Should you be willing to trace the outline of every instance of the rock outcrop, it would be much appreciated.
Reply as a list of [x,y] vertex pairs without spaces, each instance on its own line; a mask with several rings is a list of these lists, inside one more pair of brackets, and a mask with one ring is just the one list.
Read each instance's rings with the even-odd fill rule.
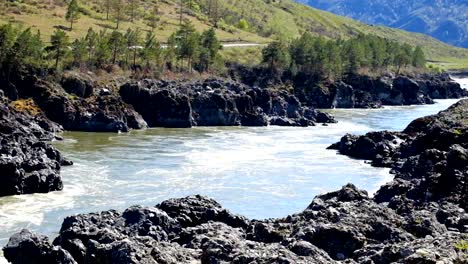
[[280,219],[252,220],[230,213],[213,200],[202,196],[191,196],[184,198],[167,200],[153,207],[133,206],[121,213],[113,210],[67,217],[64,221],[58,237],[52,243],[45,237],[26,230],[12,236],[4,249],[4,256],[13,264],[32,259],[33,263],[69,263],[337,263],[342,260],[348,263],[437,263],[450,263],[466,260],[463,252],[453,246],[466,237],[458,230],[448,231],[443,219],[452,218],[454,208],[438,209],[443,212],[417,211],[406,218],[384,204],[377,204],[365,192],[349,184],[338,191],[319,196],[301,213]]
[[397,208],[402,201],[397,201],[395,197],[427,202],[433,201],[440,202],[449,202],[457,204],[466,210],[468,205],[468,186],[467,182],[468,172],[468,100],[463,100],[436,115],[415,119],[403,132],[372,132],[362,136],[346,135],[337,143],[329,147],[337,150],[341,153],[355,158],[371,160],[373,165],[378,166],[391,167],[396,179],[382,187],[375,197],[378,202],[390,202]]
[[303,106],[295,96],[285,91],[250,87],[236,82],[214,79],[209,79],[202,81],[189,82],[144,80],[134,83],[127,83],[120,88],[120,94],[125,102],[132,105],[145,119],[150,127],[181,127],[204,126],[265,126],[269,124],[285,126],[309,126],[318,123],[328,123],[335,122],[331,116],[312,108]]
[[456,99],[468,96],[468,91],[461,88],[459,84],[452,80],[448,74],[441,74],[437,75],[403,76],[397,76],[387,75],[379,77],[375,77],[356,75],[349,76],[342,81],[310,85],[305,87],[300,83],[295,85],[295,92],[304,104],[320,108],[378,108],[384,105],[409,105],[432,104],[434,99],[447,99],[451,98]]
[[[26,101],[18,101],[16,105],[12,106],[10,101],[4,98],[0,94],[0,196],[36,193],[44,193],[63,189],[60,171],[62,165],[71,165],[71,162],[64,159],[60,152],[46,142],[56,139],[55,133],[61,131],[61,127],[45,118],[40,111],[33,115],[28,113],[25,105],[31,103]],[[24,107],[21,111],[16,110],[15,107],[19,108]],[[28,105],[33,110],[34,105]]]
[[141,129],[147,127],[146,123],[138,113],[129,105],[125,104],[119,96],[112,93],[107,94],[105,93],[93,94],[85,98],[74,96],[70,96],[64,92],[62,87],[51,82],[43,81],[39,81],[35,83],[36,95],[33,97],[49,119],[62,125],[66,130],[75,131],[100,132],[126,132],[132,129]]

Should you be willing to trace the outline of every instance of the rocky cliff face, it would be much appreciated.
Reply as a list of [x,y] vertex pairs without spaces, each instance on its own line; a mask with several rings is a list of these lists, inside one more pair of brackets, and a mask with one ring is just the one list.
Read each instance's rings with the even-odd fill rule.
[[0,176],[1,180],[0,189],[0,196],[35,193],[38,192],[42,193],[59,190],[63,188],[60,171],[62,165],[70,165],[71,163],[63,158],[59,151],[46,142],[55,139],[55,133],[61,131],[61,127],[45,118],[40,112],[32,115],[17,110],[12,106],[10,101],[2,97],[4,95],[0,93]]

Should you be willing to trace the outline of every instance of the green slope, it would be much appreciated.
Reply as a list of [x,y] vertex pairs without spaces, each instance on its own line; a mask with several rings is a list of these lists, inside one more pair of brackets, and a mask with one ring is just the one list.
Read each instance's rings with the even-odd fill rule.
[[[186,9],[185,17],[190,19],[200,31],[213,25],[213,17],[219,17],[218,36],[225,41],[267,42],[276,37],[283,37],[288,38],[295,37],[306,31],[329,38],[348,38],[360,33],[369,33],[397,41],[423,46],[429,58],[434,61],[455,62],[463,64],[468,63],[468,49],[457,48],[443,43],[428,36],[380,26],[367,25],[348,18],[338,16],[303,5],[290,0],[184,0],[192,2],[193,10]],[[66,5],[64,0],[18,0],[14,2],[6,1],[7,5],[0,9],[0,22],[11,21],[40,29],[45,39],[49,37],[55,27],[69,25],[65,20]],[[177,28],[179,17],[179,0],[137,0],[138,16],[134,22],[127,21],[121,24],[121,31],[129,27],[138,27],[149,30],[148,26],[143,18],[153,9],[154,4],[158,2],[160,22],[157,31],[159,39],[163,41]],[[105,19],[104,0],[82,0],[81,4],[85,12],[70,35],[76,37],[83,35],[89,27],[112,30],[114,23]],[[250,28],[246,31],[240,30],[236,26],[241,18],[248,21]],[[209,3],[217,2],[217,15],[208,16]]]

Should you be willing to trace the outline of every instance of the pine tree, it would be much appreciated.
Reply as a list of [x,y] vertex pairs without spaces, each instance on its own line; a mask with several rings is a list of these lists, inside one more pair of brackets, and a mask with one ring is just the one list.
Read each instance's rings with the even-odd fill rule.
[[192,69],[193,59],[196,57],[199,51],[199,41],[200,37],[192,23],[188,20],[185,20],[184,22],[176,33],[176,38],[178,42],[177,45],[177,53],[178,57],[182,60],[187,59],[187,64],[190,72]]
[[70,22],[70,30],[73,30],[73,24],[78,20],[80,16],[79,9],[78,0],[71,0],[68,6],[67,12],[65,16],[66,20]]
[[87,44],[86,39],[82,38],[84,39],[76,39],[72,44],[73,64],[73,65],[78,67],[83,68],[86,66],[87,56],[88,51],[87,48]]
[[128,0],[130,20],[131,22],[135,22],[134,21],[136,15],[137,5],[137,0]]
[[91,62],[92,58],[93,58],[98,40],[98,34],[91,28],[89,28],[86,36],[85,37],[85,41],[88,53],[88,62]]
[[60,61],[67,53],[68,48],[70,43],[69,42],[69,38],[67,34],[64,31],[60,30],[56,30],[51,37],[51,45],[50,49],[55,60],[55,69],[58,69],[59,63]]
[[119,29],[120,22],[124,19],[124,7],[125,9],[124,1],[122,0],[112,0],[112,8],[114,16],[114,18],[116,22],[116,29]]
[[124,53],[126,48],[125,41],[123,34],[117,31],[113,31],[110,36],[109,39],[109,46],[112,51],[112,64],[115,64],[117,59],[118,54]]
[[262,50],[262,61],[267,64],[270,70],[275,72],[280,70],[287,66],[289,63],[289,56],[287,48],[285,43],[281,41],[274,41]]
[[150,68],[150,62],[153,61],[158,65],[160,64],[161,50],[161,46],[153,32],[148,32],[145,38],[144,46],[142,52],[142,57],[145,62],[147,70],[148,69]]
[[104,3],[106,11],[106,20],[109,20],[109,15],[111,10],[112,2],[114,0],[104,0]]
[[207,54],[204,54],[208,60],[207,59],[208,64],[207,65],[206,70],[208,70],[210,65],[213,64],[217,56],[219,51],[222,47],[222,46],[218,39],[217,40],[215,29],[211,28],[202,33],[201,38],[201,47],[207,51]]
[[30,28],[28,28],[19,33],[11,49],[7,59],[11,70],[18,69],[24,67],[40,67],[42,66],[43,44],[40,35],[39,31],[35,34],[32,33]]
[[153,32],[154,31],[158,25],[159,19],[160,21],[159,14],[159,7],[157,3],[153,6],[153,7],[152,11],[150,13],[147,18],[148,22],[148,24],[151,28]]
[[[125,35],[126,43],[128,51],[132,53],[133,61],[133,67],[137,66],[136,65],[136,61],[138,52],[141,48],[141,30],[138,28],[135,30],[128,29],[126,34]],[[128,52],[127,55],[126,61],[128,64]]]
[[97,67],[101,67],[108,62],[110,57],[111,57],[111,51],[109,45],[109,37],[106,31],[105,30],[101,30],[97,36],[96,41],[95,54],[96,65]]
[[6,24],[0,26],[0,65],[2,69],[6,68],[4,64],[7,64],[7,59],[10,54],[11,54],[11,50],[14,44],[17,37],[17,29],[12,26],[12,24]]
[[414,67],[421,68],[425,67],[426,63],[426,58],[421,46],[417,46],[414,50],[412,58],[412,64]]

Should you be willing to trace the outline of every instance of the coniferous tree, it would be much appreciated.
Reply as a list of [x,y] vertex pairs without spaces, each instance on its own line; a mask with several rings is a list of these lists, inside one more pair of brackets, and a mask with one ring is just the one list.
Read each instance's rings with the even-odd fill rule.
[[56,30],[51,37],[50,41],[51,43],[50,49],[52,53],[52,55],[55,61],[55,69],[58,69],[59,63],[61,59],[63,59],[67,53],[68,48],[70,43],[69,42],[69,38],[67,34],[62,30]]
[[266,63],[271,71],[275,71],[275,72],[280,70],[287,66],[289,63],[289,56],[286,44],[284,42],[280,41],[274,41],[264,48],[262,52],[262,59],[263,63]]
[[67,12],[65,16],[66,20],[70,22],[70,30],[73,30],[73,24],[78,20],[80,16],[80,12],[78,2],[78,0],[71,0],[68,6]]
[[17,29],[15,28],[10,24],[7,24],[0,26],[0,67],[2,70],[2,72],[5,72],[6,68],[8,68],[8,63],[7,59],[10,55],[14,44],[17,37]]
[[128,0],[128,5],[130,20],[132,22],[134,22],[135,16],[136,16],[137,6],[138,3],[137,0]]
[[87,58],[88,56],[88,52],[86,39],[82,38],[84,39],[76,39],[72,44],[73,65],[80,68],[84,68],[86,65]]
[[151,28],[153,32],[154,31],[158,25],[159,20],[160,22],[159,11],[159,7],[157,3],[153,6],[153,7],[152,11],[150,13],[147,18],[148,22],[148,24]]
[[91,28],[89,28],[86,36],[85,37],[85,41],[88,53],[88,62],[92,62],[91,61],[94,56],[96,48],[98,41],[98,34]]
[[412,64],[414,67],[421,68],[425,67],[426,63],[426,58],[421,46],[417,46],[414,50],[412,58]]
[[126,43],[128,51],[127,54],[126,59],[127,64],[128,62],[128,56],[132,54],[133,66],[134,68],[136,65],[137,54],[142,47],[140,46],[141,44],[141,30],[138,28],[135,30],[128,29],[126,34],[125,35]]
[[18,34],[15,41],[11,47],[9,54],[7,54],[7,59],[8,71],[17,70],[21,68],[28,67],[42,67],[43,45],[40,35],[39,31],[34,35],[29,27]]
[[109,20],[109,16],[111,11],[112,3],[113,0],[104,0],[104,4],[106,12],[106,20]]
[[159,66],[161,62],[161,55],[162,51],[160,43],[157,41],[156,37],[153,32],[148,32],[145,38],[144,45],[141,55],[143,60],[145,61],[146,67],[148,69],[152,66],[150,65],[152,61],[157,65]]
[[125,41],[123,34],[117,31],[113,31],[110,36],[108,45],[109,47],[112,51],[112,64],[116,64],[116,62],[118,55],[124,53],[126,48]]
[[203,32],[200,38],[200,47],[199,62],[201,70],[205,71],[209,70],[210,65],[212,65],[215,61],[219,51],[222,47],[218,39],[217,40],[215,29],[211,28]]
[[112,6],[111,6],[113,11],[114,17],[116,24],[116,29],[119,29],[120,22],[124,19],[124,12],[125,4],[123,0],[112,0]]
[[199,40],[200,36],[195,29],[194,25],[189,20],[185,20],[177,32],[176,31],[175,37],[177,41],[177,54],[179,59],[183,61],[185,58],[187,61],[187,65],[190,72],[192,69],[193,60],[197,55],[199,51]]
[[105,30],[101,30],[97,36],[96,40],[95,57],[95,62],[97,67],[101,67],[106,64],[109,60],[111,56],[111,51],[109,47],[109,38],[107,33]]

